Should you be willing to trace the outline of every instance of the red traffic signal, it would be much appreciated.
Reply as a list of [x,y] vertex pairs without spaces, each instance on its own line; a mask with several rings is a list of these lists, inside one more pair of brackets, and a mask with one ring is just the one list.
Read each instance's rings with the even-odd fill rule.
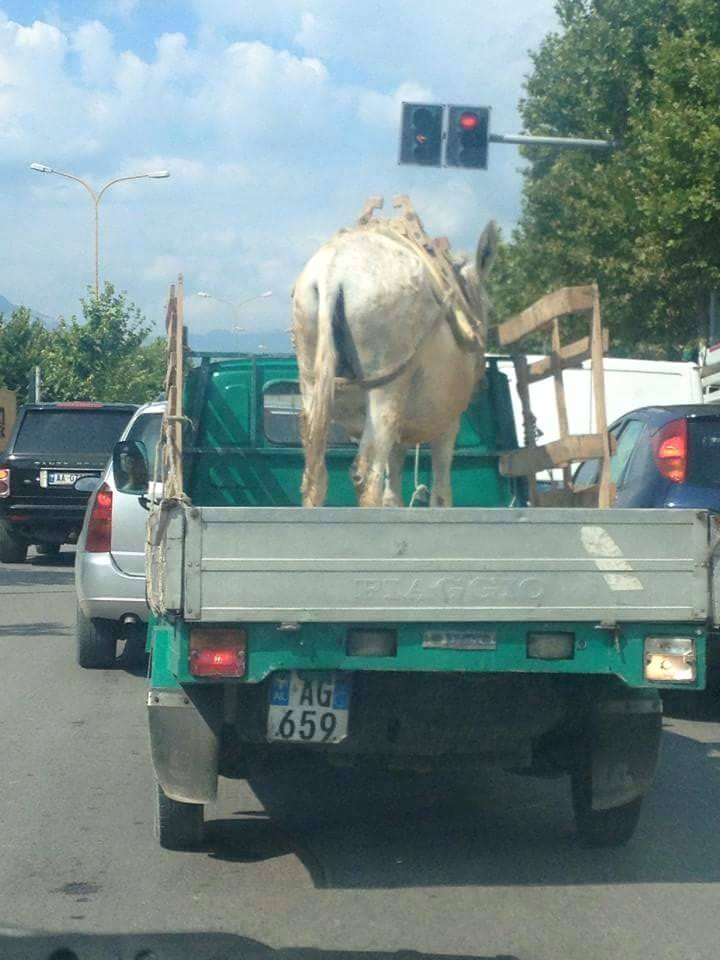
[[445,163],[449,166],[483,169],[487,168],[488,141],[489,135],[489,108],[481,107],[449,106],[448,111],[447,142]]

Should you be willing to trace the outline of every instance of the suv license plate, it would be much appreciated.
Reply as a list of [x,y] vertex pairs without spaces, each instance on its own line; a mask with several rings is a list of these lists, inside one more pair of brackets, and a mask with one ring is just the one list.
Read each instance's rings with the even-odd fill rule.
[[337,672],[288,671],[274,674],[271,680],[267,733],[268,739],[274,741],[310,743],[338,743],[347,737],[351,687],[351,679],[349,675]]
[[73,485],[81,475],[81,474],[62,472],[48,472],[48,486],[66,486]]

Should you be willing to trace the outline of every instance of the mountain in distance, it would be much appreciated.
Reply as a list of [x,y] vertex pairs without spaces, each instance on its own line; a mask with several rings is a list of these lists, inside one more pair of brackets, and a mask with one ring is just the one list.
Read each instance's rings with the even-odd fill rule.
[[[6,297],[0,294],[0,314],[6,318],[10,317],[14,310],[18,309],[17,305],[8,300]],[[53,326],[54,322],[51,318],[36,311],[31,308],[29,308],[33,318],[42,322],[47,326]]]
[[9,301],[6,297],[0,295],[0,314],[5,316],[9,316],[17,307]]
[[225,329],[217,329],[202,333],[194,333],[191,327],[188,331],[188,339],[190,348],[199,351],[210,351],[240,353],[293,353],[289,332],[282,329],[276,329],[253,331],[245,331],[238,333]]

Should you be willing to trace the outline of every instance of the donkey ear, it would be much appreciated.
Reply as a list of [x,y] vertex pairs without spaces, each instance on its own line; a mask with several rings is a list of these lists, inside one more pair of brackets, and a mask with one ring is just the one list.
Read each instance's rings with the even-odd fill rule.
[[484,229],[479,239],[476,251],[476,264],[478,279],[482,282],[486,279],[489,274],[496,255],[499,242],[499,230],[495,222],[491,220]]

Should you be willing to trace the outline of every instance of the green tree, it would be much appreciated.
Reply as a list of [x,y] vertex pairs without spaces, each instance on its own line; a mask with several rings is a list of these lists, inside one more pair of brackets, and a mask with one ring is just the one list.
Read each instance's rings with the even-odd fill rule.
[[557,0],[560,31],[547,36],[535,54],[521,109],[525,128],[534,133],[610,138],[621,142],[621,148],[607,155],[588,151],[528,150],[522,217],[510,243],[503,245],[492,289],[500,317],[515,311],[554,286],[598,280],[614,352],[678,357],[706,331],[709,291],[720,286],[720,19],[716,0]]
[[14,310],[8,319],[0,314],[0,385],[8,389],[17,391],[19,402],[24,402],[27,397],[28,380],[33,367],[41,362],[41,358],[50,334],[39,320],[35,319],[27,308],[19,307]]
[[116,292],[112,284],[106,283],[99,297],[92,295],[82,301],[82,322],[73,316],[68,320],[62,319],[48,341],[42,356],[43,398],[49,400],[95,400],[109,402],[144,402],[156,396],[163,387],[165,360],[162,340],[147,343],[150,328],[137,307],[130,303],[124,293]]

